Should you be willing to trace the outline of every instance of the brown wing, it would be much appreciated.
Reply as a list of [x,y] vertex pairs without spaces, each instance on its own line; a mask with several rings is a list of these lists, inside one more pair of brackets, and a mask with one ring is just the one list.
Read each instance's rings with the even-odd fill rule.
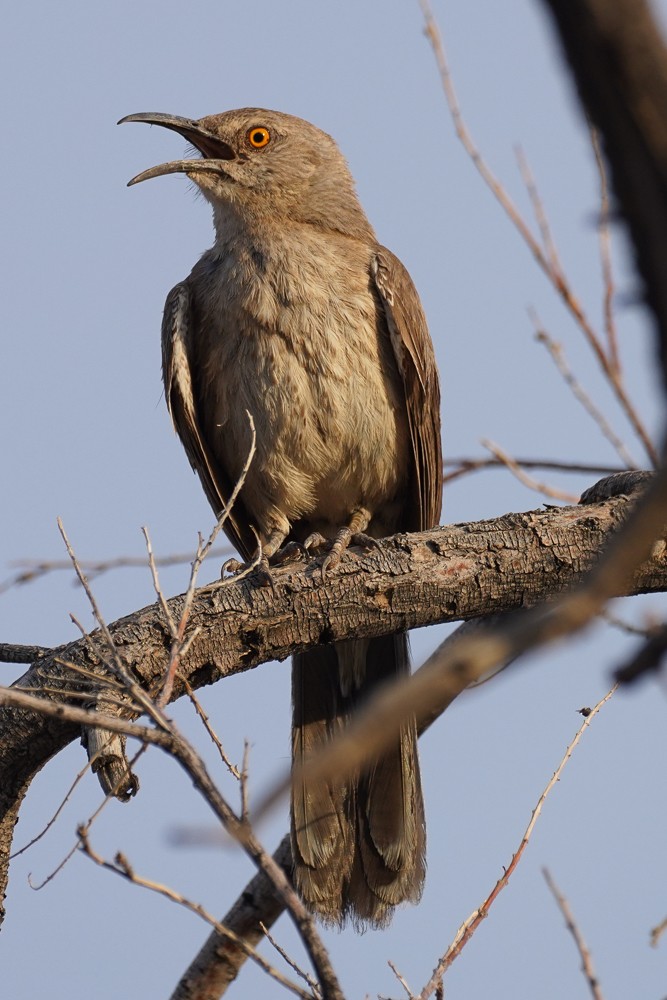
[[[217,517],[219,517],[233,488],[225,472],[216,462],[203,436],[198,415],[196,384],[191,368],[194,329],[192,296],[189,284],[185,281],[175,286],[168,295],[165,303],[162,325],[162,370],[166,401],[174,427],[185,449],[191,465],[198,475],[206,495]],[[246,560],[250,558],[256,546],[241,499],[237,498],[234,509],[225,522],[224,529],[231,542]]]
[[400,261],[387,248],[379,247],[371,265],[372,273],[384,310],[392,346],[403,382],[415,471],[414,487],[405,524],[406,530],[424,530],[439,523],[442,500],[442,454],[440,434],[440,394],[438,377],[432,343],[419,297],[409,274]]

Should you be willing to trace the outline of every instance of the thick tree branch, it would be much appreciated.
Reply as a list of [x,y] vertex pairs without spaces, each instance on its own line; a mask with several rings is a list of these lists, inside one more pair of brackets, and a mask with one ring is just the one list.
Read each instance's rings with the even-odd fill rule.
[[[325,582],[317,564],[282,567],[274,571],[274,590],[254,586],[250,579],[218,589],[201,588],[191,609],[190,628],[199,630],[182,662],[172,697],[180,697],[186,679],[193,689],[316,644],[355,636],[371,636],[434,623],[472,618],[534,604],[569,587],[594,564],[604,543],[623,523],[630,505],[623,495],[600,504],[511,514],[489,521],[439,528],[416,536],[399,535],[382,541],[375,551],[350,554]],[[0,707],[0,887],[4,892],[12,833],[19,802],[34,775],[50,757],[79,735],[78,726],[25,709],[7,705]],[[155,692],[163,678],[172,640],[162,611],[155,604],[110,625],[110,632],[119,655],[144,688]],[[96,652],[101,637],[93,632],[92,642],[80,640],[39,659],[17,684],[39,691],[47,677],[50,700],[66,700],[70,692],[83,689],[83,680],[67,664],[103,674],[104,649]],[[667,590],[667,567],[661,549],[638,572],[623,594]],[[183,598],[177,596],[169,605],[178,620]],[[128,706],[127,718],[137,714]]]

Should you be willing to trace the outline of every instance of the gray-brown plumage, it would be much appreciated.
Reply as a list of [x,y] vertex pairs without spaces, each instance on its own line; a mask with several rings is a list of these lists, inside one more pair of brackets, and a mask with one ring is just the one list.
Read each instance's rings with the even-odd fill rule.
[[[177,431],[215,513],[219,514],[242,470],[251,442],[246,410],[253,415],[257,437],[256,454],[225,531],[246,560],[255,553],[255,529],[269,558],[288,540],[303,542],[318,532],[336,543],[328,562],[333,566],[354,532],[377,536],[432,527],[439,519],[442,481],[438,383],[432,347],[420,302],[407,271],[391,252],[380,246],[358,200],[348,166],[331,137],[301,119],[269,110],[243,109],[194,121],[161,114],[131,115],[123,121],[142,121],[174,129],[195,146],[201,157],[164,163],[137,176],[131,183],[166,173],[185,172],[214,207],[215,243],[167,298],[162,329],[163,373],[167,402]],[[419,899],[425,873],[425,829],[414,721],[406,723],[394,747],[354,779],[322,786],[298,780],[292,790],[292,838],[297,888],[309,906],[327,922],[341,923],[348,914],[359,925],[385,925],[398,902]],[[354,708],[380,684],[409,670],[406,635],[369,640],[352,640],[298,654],[293,661],[293,761],[299,763],[342,729]]]

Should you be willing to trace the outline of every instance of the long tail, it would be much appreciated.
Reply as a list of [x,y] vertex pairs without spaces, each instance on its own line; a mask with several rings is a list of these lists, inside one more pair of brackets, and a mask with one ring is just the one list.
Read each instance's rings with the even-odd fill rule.
[[[340,925],[348,915],[359,926],[386,926],[396,904],[420,899],[425,873],[425,821],[417,752],[415,720],[406,723],[394,744],[382,757],[370,762],[359,775],[345,781],[313,784],[300,781],[292,789],[292,839],[296,888],[309,907],[327,923]],[[409,671],[407,635],[398,635],[369,640],[353,640],[311,650],[293,657],[293,763],[301,763],[343,728],[352,711],[381,683]]]

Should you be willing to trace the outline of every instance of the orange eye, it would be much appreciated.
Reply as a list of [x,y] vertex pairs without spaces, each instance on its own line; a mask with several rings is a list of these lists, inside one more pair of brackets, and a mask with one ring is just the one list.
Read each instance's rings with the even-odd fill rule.
[[255,126],[248,131],[247,138],[251,146],[258,149],[264,147],[269,143],[271,136],[267,128],[263,127]]

